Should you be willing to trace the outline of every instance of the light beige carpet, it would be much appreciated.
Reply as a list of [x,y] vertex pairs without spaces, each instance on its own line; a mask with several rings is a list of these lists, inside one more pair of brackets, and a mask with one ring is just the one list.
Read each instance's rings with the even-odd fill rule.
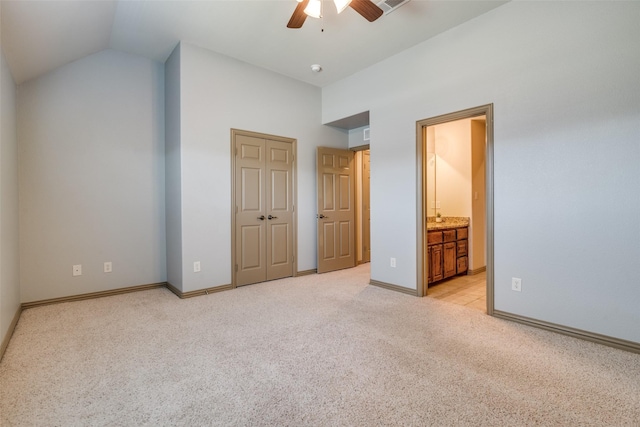
[[426,298],[418,298],[367,285],[369,273],[367,264],[350,270],[265,283],[181,301],[164,288],[92,300],[40,307],[24,311],[0,367],[0,425],[78,426],[201,425],[240,426],[373,426],[377,425],[498,426],[640,426],[640,359],[639,355],[489,317],[476,310]]

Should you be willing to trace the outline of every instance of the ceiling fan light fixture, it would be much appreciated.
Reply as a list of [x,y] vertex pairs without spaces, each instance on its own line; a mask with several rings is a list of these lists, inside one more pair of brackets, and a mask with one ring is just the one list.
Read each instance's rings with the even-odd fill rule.
[[322,15],[322,5],[321,0],[309,0],[308,6],[304,9],[304,13],[309,16],[315,18],[320,18]]
[[[287,28],[296,29],[301,28],[308,16],[316,18],[323,18],[323,0],[298,0],[297,5],[287,25]],[[381,1],[379,0],[333,0],[338,13],[342,12],[346,7],[350,7],[367,20],[373,22],[382,16],[385,12],[373,1]],[[381,0],[385,2],[400,1],[402,4],[410,0]]]
[[351,0],[334,0],[334,3],[336,7],[337,11],[338,15],[339,14],[347,8],[351,2]]

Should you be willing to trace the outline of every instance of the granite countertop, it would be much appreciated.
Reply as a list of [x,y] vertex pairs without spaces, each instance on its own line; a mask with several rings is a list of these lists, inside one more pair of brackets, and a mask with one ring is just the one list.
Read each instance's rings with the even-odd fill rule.
[[438,223],[434,217],[427,217],[427,231],[436,230],[442,230],[454,228],[467,227],[469,226],[469,217],[442,217],[443,221]]

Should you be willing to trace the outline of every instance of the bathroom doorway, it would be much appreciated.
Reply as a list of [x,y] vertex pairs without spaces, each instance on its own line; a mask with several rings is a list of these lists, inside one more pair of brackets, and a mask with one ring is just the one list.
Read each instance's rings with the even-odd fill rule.
[[418,255],[418,295],[433,297],[478,309],[485,309],[489,315],[493,312],[493,194],[492,182],[493,148],[493,125],[492,104],[417,122],[418,186]]

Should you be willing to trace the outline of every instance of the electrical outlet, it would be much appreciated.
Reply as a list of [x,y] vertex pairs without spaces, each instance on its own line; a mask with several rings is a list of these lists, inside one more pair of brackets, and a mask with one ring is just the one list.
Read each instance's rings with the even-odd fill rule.
[[81,276],[82,274],[82,265],[73,265],[72,271],[72,275],[75,276]]
[[394,257],[390,258],[390,267],[395,268],[396,266],[396,258],[392,258]]
[[112,262],[104,262],[104,273],[111,273],[112,271]]
[[194,272],[200,272],[201,270],[201,266],[200,261],[196,261],[195,263],[194,261]]
[[521,292],[522,284],[522,279],[520,278],[514,278],[516,277],[512,278],[512,283],[511,288],[514,292],[515,291]]

